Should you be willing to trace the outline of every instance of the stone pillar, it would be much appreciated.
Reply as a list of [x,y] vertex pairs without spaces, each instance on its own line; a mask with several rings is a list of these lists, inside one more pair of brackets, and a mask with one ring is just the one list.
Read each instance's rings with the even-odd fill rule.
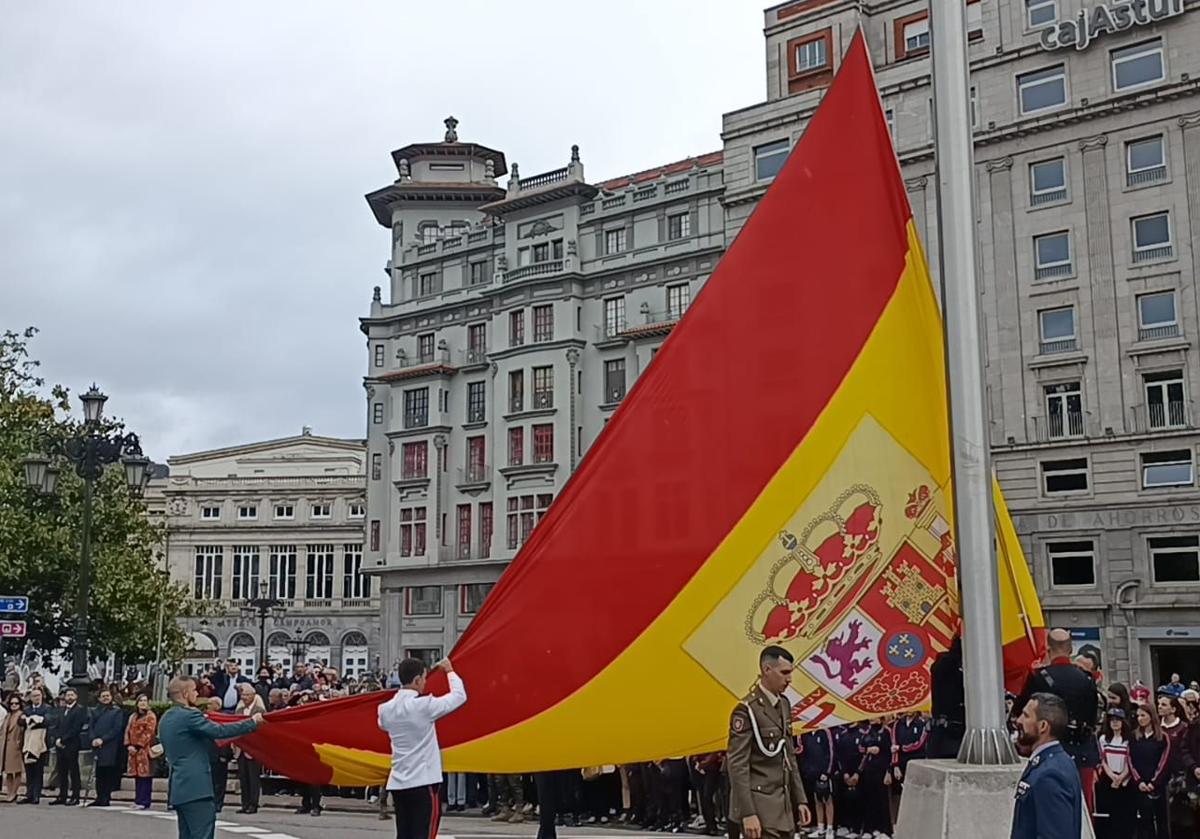
[[581,355],[577,348],[573,347],[565,351],[569,367],[568,388],[569,412],[568,410],[569,424],[568,432],[569,438],[570,466],[570,473],[574,472],[579,454],[577,447],[578,435],[576,431],[576,418],[577,394],[576,369]]
[[[442,544],[446,536],[443,532],[442,522],[443,502],[443,496],[445,481],[444,477],[448,472],[449,467],[447,447],[448,441],[447,436],[443,434],[436,434],[433,439],[435,450],[435,462],[431,488],[434,504],[434,541],[432,546],[433,550],[429,552],[430,558],[435,564],[440,563],[442,556]],[[445,461],[446,471],[441,467]],[[427,552],[430,547],[427,543]]]
[[984,167],[988,177],[991,265],[985,265],[981,275],[992,297],[988,327],[988,356],[989,390],[994,410],[992,416],[991,443],[1002,446],[1010,435],[1022,443],[1028,440],[1026,411],[1025,376],[1020,299],[1020,280],[1017,269],[1013,194],[1012,157],[987,162]]
[[380,630],[380,666],[386,673],[390,672],[395,663],[401,658],[403,650],[402,632],[403,610],[403,588],[391,587],[386,574],[381,579],[380,606],[381,611]]
[[1108,137],[1099,135],[1080,141],[1079,146],[1082,156],[1088,275],[1080,277],[1081,291],[1079,299],[1077,333],[1083,334],[1080,328],[1089,314],[1093,336],[1092,346],[1081,347],[1091,355],[1092,366],[1085,391],[1085,417],[1097,418],[1089,422],[1085,419],[1085,433],[1102,434],[1104,428],[1111,427],[1118,432],[1123,431],[1128,415],[1122,377],[1122,345],[1112,245],[1112,233],[1105,149]]
[[[1178,123],[1181,129],[1183,141],[1183,169],[1186,185],[1188,208],[1191,257],[1194,265],[1196,247],[1200,240],[1200,111],[1179,118]],[[1179,305],[1182,312],[1187,306],[1189,316],[1183,323],[1186,331],[1190,322],[1200,322],[1200,301],[1192,282],[1185,280],[1181,283]],[[1185,372],[1192,395],[1200,391],[1200,366],[1191,363]],[[1184,247],[1184,231],[1177,225],[1174,236],[1179,243],[1181,261],[1186,258]],[[1131,658],[1136,656],[1131,649]]]

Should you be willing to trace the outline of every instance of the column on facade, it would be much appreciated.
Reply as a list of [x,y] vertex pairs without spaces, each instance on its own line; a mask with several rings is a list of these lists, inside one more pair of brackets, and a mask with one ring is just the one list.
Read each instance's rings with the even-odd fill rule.
[[402,587],[386,588],[381,587],[380,602],[381,625],[380,642],[381,655],[380,666],[386,672],[390,672],[394,664],[401,658],[403,649],[402,632],[404,592]]
[[1080,321],[1086,304],[1090,303],[1094,340],[1091,350],[1093,363],[1086,394],[1085,415],[1090,414],[1099,418],[1098,426],[1084,429],[1090,436],[1100,433],[1106,428],[1124,431],[1128,416],[1122,378],[1120,320],[1112,249],[1111,220],[1106,154],[1107,136],[1100,135],[1079,141],[1083,162],[1084,202],[1089,275],[1081,278]]
[[992,266],[985,266],[980,276],[991,279],[990,286],[993,303],[985,308],[995,322],[993,331],[989,323],[989,332],[994,334],[994,340],[989,342],[990,356],[987,360],[989,372],[989,390],[992,400],[991,443],[1004,444],[1010,436],[1021,442],[1028,442],[1029,429],[1026,418],[1025,371],[1022,332],[1020,281],[1017,268],[1012,166],[1013,158],[1005,157],[985,163],[988,182]]
[[[1200,244],[1200,111],[1179,118],[1178,123],[1182,131],[1184,155],[1184,169],[1191,242]],[[1200,393],[1200,365],[1191,364],[1186,374],[1192,394]],[[1200,322],[1200,294],[1193,290],[1190,300],[1197,310],[1193,314]],[[1179,301],[1181,306],[1190,299],[1186,290],[1187,278],[1185,278]],[[1197,247],[1194,243],[1192,249],[1193,273],[1197,256]]]

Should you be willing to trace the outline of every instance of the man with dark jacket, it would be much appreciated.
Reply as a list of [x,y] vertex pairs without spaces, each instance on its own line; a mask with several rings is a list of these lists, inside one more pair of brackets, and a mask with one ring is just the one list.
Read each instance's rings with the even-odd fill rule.
[[240,665],[235,659],[231,658],[226,661],[224,669],[215,671],[211,677],[215,697],[221,700],[221,709],[228,713],[234,711],[238,705],[239,697],[237,685],[244,683],[252,683],[249,678],[241,674]]
[[1014,702],[1013,714],[1019,717],[1026,704],[1035,693],[1048,693],[1062,698],[1067,710],[1068,724],[1062,745],[1077,767],[1088,813],[1094,811],[1094,777],[1099,758],[1096,726],[1097,712],[1097,691],[1092,676],[1081,669],[1071,659],[1072,643],[1069,631],[1064,629],[1052,629],[1048,636],[1049,664],[1035,669],[1031,672],[1021,693]]
[[111,805],[111,795],[119,786],[121,773],[119,760],[122,748],[125,723],[124,713],[114,705],[111,690],[105,689],[98,694],[98,706],[94,709],[89,726],[90,744],[94,753],[96,797],[87,807],[106,807]]
[[271,690],[276,687],[270,669],[267,665],[263,665],[258,668],[257,679],[253,684],[255,691],[263,701],[264,707],[268,704]]
[[[79,761],[79,754],[83,734],[87,726],[87,711],[78,704],[78,695],[74,689],[68,688],[64,695],[66,703],[59,717],[54,744],[57,750],[58,776],[58,797],[50,805],[75,805],[79,803],[81,784]],[[68,797],[68,786],[71,792]]]
[[[44,688],[35,687],[30,691],[31,703],[25,712],[27,730],[45,729],[46,733],[46,750],[53,748],[53,739],[55,734],[51,727],[56,724],[57,714],[52,706],[45,704],[44,695]],[[47,763],[47,753],[43,753],[33,762],[25,762],[26,785],[27,793],[22,803],[38,804],[42,793],[45,767]]]

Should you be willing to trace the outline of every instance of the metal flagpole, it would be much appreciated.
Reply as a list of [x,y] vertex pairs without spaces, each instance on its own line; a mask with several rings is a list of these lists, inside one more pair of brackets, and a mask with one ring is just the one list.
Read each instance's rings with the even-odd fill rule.
[[986,422],[977,278],[972,123],[970,114],[964,4],[961,0],[930,0],[941,281],[946,338],[953,455],[955,521],[963,620],[963,663],[966,709],[966,731],[958,757],[961,763],[994,765],[1018,762],[1003,720],[1004,691],[991,472]]

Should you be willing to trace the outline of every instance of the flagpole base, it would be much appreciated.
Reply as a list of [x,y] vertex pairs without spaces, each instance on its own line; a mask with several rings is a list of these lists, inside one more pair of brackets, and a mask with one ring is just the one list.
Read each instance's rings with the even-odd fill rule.
[[[894,839],[1010,839],[1015,791],[1024,769],[1022,763],[995,765],[967,765],[954,760],[913,760],[907,766]],[[1083,818],[1080,839],[1094,839],[1090,819]]]
[[995,766],[965,765],[953,760],[914,760],[908,764],[904,780],[904,787],[894,838],[902,839],[1009,839],[1012,825],[1013,794],[1023,769],[1017,764]]
[[957,758],[959,764],[987,766],[1014,765],[1019,763],[1020,759],[1013,745],[1008,731],[1001,729],[976,728],[967,730],[963,738]]

